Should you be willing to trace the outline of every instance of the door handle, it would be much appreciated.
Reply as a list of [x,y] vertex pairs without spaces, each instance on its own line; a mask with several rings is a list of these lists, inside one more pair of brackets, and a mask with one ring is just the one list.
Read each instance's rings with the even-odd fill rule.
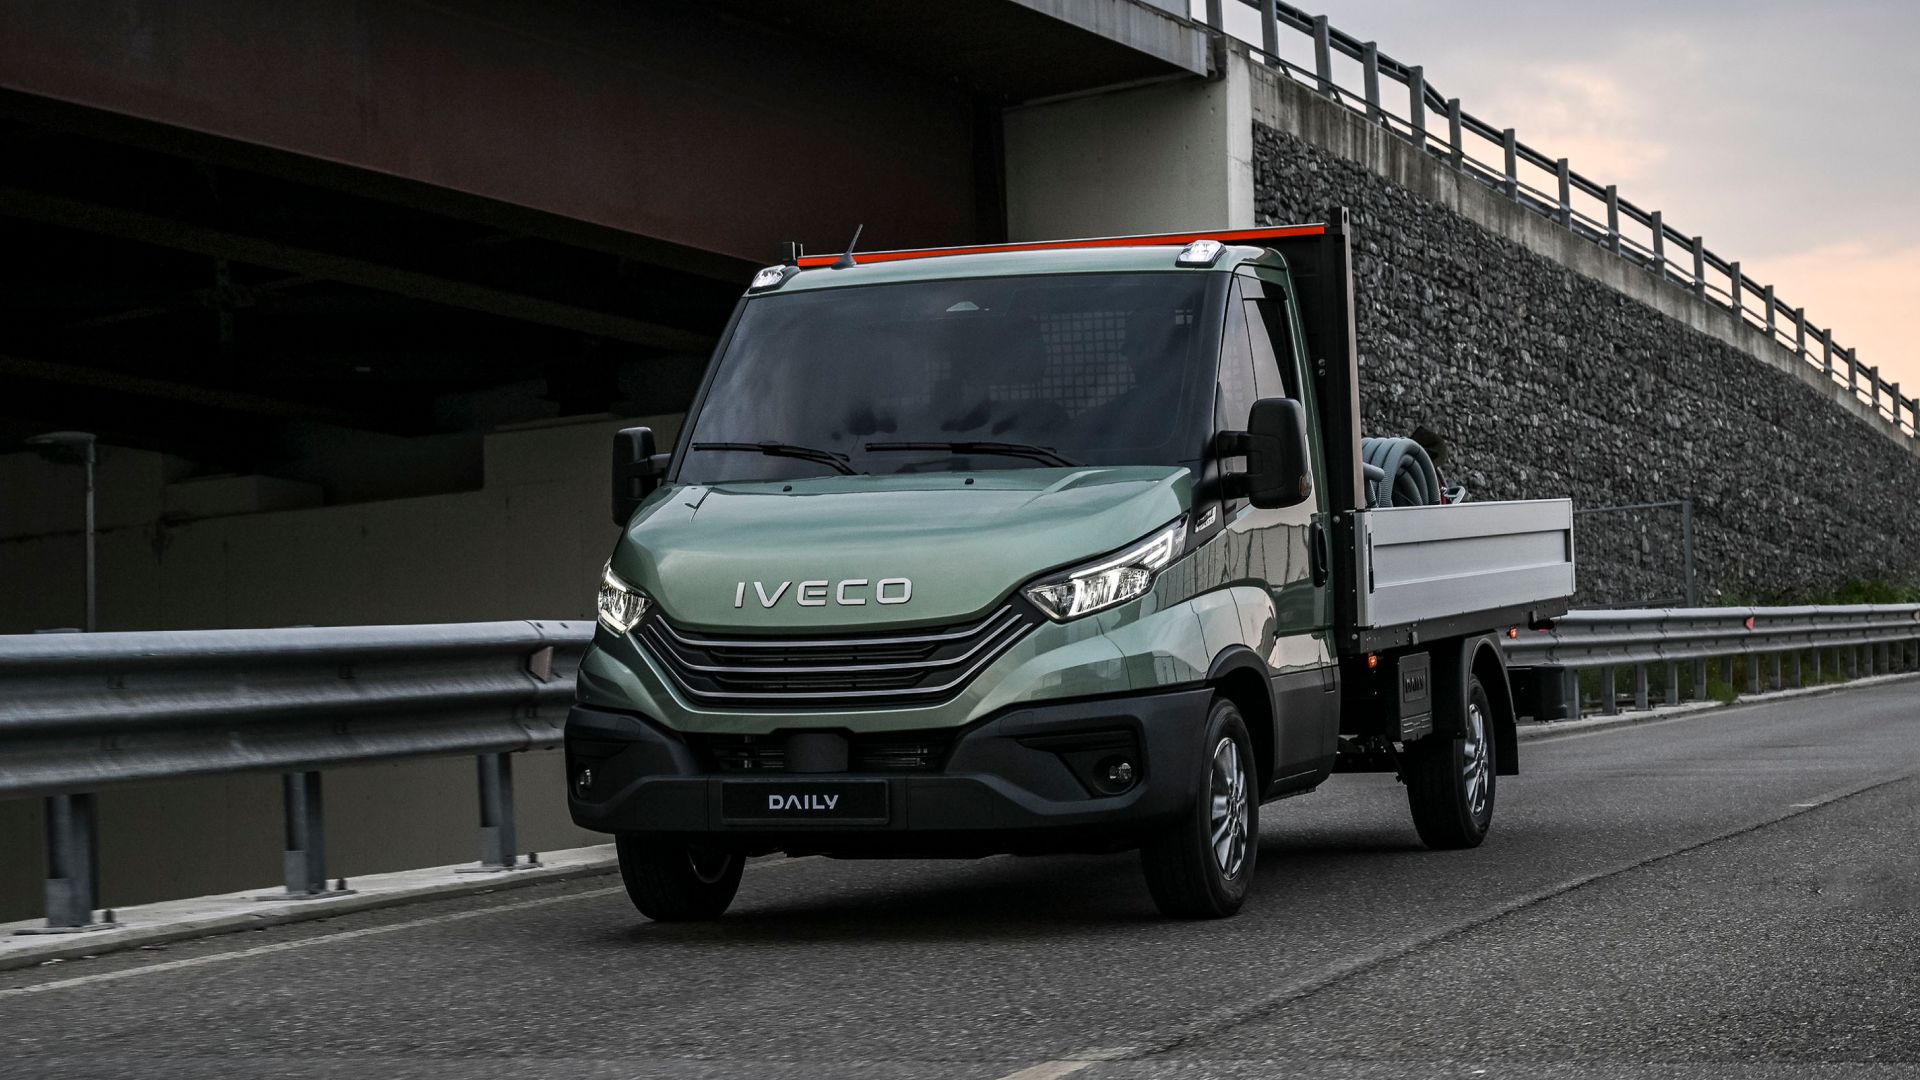
[[1330,573],[1329,567],[1330,555],[1326,531],[1319,521],[1314,521],[1310,527],[1310,566],[1314,587],[1326,586]]

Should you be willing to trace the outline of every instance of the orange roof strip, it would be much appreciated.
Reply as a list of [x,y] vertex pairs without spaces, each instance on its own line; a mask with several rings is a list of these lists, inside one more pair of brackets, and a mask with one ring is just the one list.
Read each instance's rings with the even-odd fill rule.
[[[854,254],[854,262],[861,265],[922,258],[980,254],[1115,247],[1185,245],[1205,238],[1230,243],[1324,235],[1326,226],[1316,224],[1248,229],[1193,232],[936,248],[894,250]],[[803,256],[796,263],[802,269],[830,266],[842,257],[837,254]]]

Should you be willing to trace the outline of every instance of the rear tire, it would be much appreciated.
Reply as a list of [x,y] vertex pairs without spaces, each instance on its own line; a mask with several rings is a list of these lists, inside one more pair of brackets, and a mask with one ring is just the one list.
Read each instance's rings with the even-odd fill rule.
[[736,894],[744,868],[744,857],[738,854],[701,849],[682,842],[665,841],[638,834],[622,834],[616,837],[616,849],[623,882],[631,901],[641,914],[661,922],[711,920],[724,913]]
[[1142,863],[1149,891],[1162,914],[1172,918],[1192,919],[1228,917],[1238,911],[1249,891],[1258,852],[1259,794],[1251,742],[1239,710],[1231,701],[1221,697],[1211,705],[1206,724],[1194,799],[1183,819],[1151,836],[1142,848]]
[[1479,846],[1489,831],[1493,814],[1497,765],[1494,715],[1490,698],[1477,676],[1471,677],[1462,715],[1463,735],[1430,735],[1408,746],[1404,764],[1409,804],[1417,831],[1426,846],[1436,849],[1465,849]]

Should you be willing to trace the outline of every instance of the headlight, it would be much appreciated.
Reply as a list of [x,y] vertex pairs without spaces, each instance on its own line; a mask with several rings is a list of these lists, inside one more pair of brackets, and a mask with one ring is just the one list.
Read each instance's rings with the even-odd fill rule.
[[1121,554],[1086,567],[1078,568],[1028,587],[1024,592],[1043,612],[1056,621],[1066,621],[1109,608],[1144,595],[1150,588],[1157,572],[1172,562],[1183,551],[1187,520],[1183,517],[1159,530]]
[[604,569],[598,595],[597,611],[599,623],[616,634],[624,635],[645,616],[653,602],[647,595],[631,586],[612,571],[610,564]]

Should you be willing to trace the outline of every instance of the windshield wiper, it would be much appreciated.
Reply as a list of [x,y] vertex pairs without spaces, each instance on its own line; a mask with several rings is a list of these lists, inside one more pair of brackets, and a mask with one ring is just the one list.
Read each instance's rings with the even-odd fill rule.
[[702,442],[690,444],[690,449],[696,451],[727,451],[759,453],[769,456],[791,457],[827,465],[842,474],[853,475],[859,472],[850,465],[846,455],[830,451],[789,443],[766,441],[762,442]]
[[988,441],[915,441],[911,442],[872,442],[865,444],[864,449],[871,452],[910,451],[944,451],[955,454],[981,454],[1020,457],[1061,466],[1075,467],[1080,464],[1057,454],[1052,448],[1024,443]]

